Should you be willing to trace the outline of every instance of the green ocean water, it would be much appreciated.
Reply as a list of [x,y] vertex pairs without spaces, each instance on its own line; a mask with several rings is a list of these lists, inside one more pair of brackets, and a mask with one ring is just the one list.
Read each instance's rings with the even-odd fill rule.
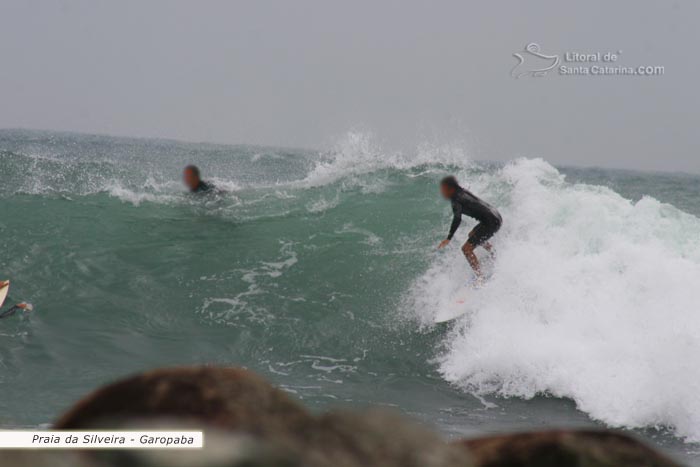
[[[86,392],[122,376],[153,367],[202,363],[244,366],[262,374],[312,408],[377,405],[393,407],[430,424],[451,437],[560,426],[607,426],[627,429],[683,459],[700,465],[700,370],[694,364],[700,348],[697,283],[700,279],[700,177],[688,175],[555,167],[539,159],[518,159],[502,165],[474,162],[465,151],[446,145],[427,145],[405,154],[384,153],[367,135],[350,133],[329,151],[214,145],[3,129],[0,138],[0,276],[13,280],[8,304],[27,300],[36,307],[32,315],[0,320],[0,423],[4,428],[47,425]],[[450,223],[450,208],[437,194],[437,180],[451,172],[502,211],[506,222],[494,242],[498,251],[491,281],[471,296],[462,319],[446,325],[431,324],[436,313],[450,305],[470,274],[456,243],[440,254],[435,249]],[[189,196],[179,182],[183,165],[194,163],[222,192],[212,196]],[[471,223],[466,222],[456,239],[463,241]]]

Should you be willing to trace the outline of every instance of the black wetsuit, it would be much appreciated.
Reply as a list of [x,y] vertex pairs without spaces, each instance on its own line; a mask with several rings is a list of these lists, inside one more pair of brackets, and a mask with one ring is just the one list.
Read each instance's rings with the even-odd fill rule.
[[451,240],[461,223],[462,215],[466,215],[479,221],[479,224],[472,230],[467,241],[474,246],[480,245],[493,236],[500,228],[502,224],[502,218],[499,212],[493,207],[470,192],[466,189],[460,188],[451,199],[454,216],[451,224],[449,233],[447,238]]
[[214,185],[207,183],[203,181],[200,181],[198,185],[193,189],[190,191],[193,193],[205,193],[213,191],[215,189]]
[[1,313],[0,314],[0,319],[8,317],[13,315],[18,311],[22,310],[22,307],[16,305],[14,306],[13,306],[9,309]]

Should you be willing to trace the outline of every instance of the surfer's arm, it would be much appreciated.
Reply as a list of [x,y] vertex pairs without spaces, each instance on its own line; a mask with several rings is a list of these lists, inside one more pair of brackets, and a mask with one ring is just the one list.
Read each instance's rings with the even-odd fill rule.
[[454,214],[453,218],[447,238],[447,240],[451,240],[459,227],[461,223],[462,219],[462,206],[458,203],[453,203],[453,214]]
[[0,314],[0,319],[12,316],[13,315],[19,310],[30,311],[32,310],[32,306],[30,304],[24,303],[20,303],[11,307],[11,308]]
[[0,314],[0,319],[12,316],[13,315],[19,310],[21,309],[19,306],[15,305]]
[[447,238],[445,239],[439,244],[438,249],[442,249],[449,244],[455,233],[461,223],[462,208],[459,203],[453,203],[453,211],[454,215]]

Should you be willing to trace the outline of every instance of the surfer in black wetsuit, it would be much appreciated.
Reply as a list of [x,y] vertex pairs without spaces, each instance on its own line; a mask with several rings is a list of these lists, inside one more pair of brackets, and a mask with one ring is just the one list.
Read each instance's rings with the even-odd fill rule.
[[26,303],[20,303],[13,306],[7,310],[1,313],[0,314],[0,319],[12,316],[13,315],[17,312],[21,310],[25,312],[28,312],[32,310],[31,305],[30,305]]
[[[25,303],[20,303],[13,306],[4,312],[0,313],[0,319],[12,316],[16,313],[21,310],[25,312],[30,312],[33,308],[31,304]],[[0,281],[0,289],[1,289],[9,285],[9,283],[5,281]]]
[[187,165],[183,171],[183,180],[185,185],[187,186],[191,193],[204,193],[213,192],[215,189],[214,185],[202,181],[199,168],[193,165]]
[[500,228],[502,224],[502,218],[500,214],[495,208],[460,186],[455,176],[448,176],[441,181],[440,188],[442,196],[451,201],[454,216],[450,228],[447,238],[441,242],[438,248],[440,249],[448,245],[461,223],[462,215],[466,215],[480,221],[469,234],[466,243],[462,246],[462,250],[470,265],[475,272],[478,279],[481,278],[480,264],[474,252],[476,247],[483,246],[487,251],[492,252],[492,246],[488,241]]

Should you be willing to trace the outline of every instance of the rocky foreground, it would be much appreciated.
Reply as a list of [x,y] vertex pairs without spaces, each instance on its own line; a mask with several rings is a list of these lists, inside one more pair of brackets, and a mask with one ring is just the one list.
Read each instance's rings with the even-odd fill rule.
[[396,413],[381,410],[357,411],[336,411],[314,416],[286,394],[251,372],[236,368],[190,367],[156,370],[125,379],[97,390],[80,401],[55,422],[55,429],[205,429],[205,449],[188,451],[149,450],[72,452],[66,451],[0,451],[0,465],[21,467],[146,466],[247,467],[351,467],[370,466],[393,467],[570,467],[671,467],[677,464],[631,437],[610,431],[550,431],[498,436],[448,443],[438,435]]

